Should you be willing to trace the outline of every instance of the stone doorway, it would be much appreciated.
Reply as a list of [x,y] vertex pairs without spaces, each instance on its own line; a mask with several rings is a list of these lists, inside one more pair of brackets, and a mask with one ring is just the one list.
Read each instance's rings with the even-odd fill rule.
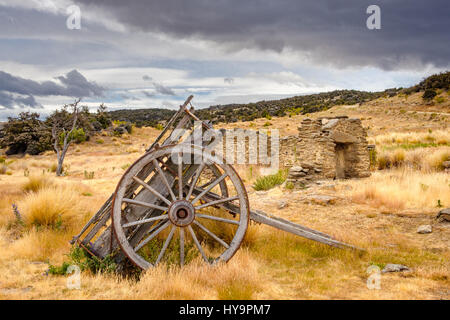
[[346,154],[348,150],[348,145],[347,145],[343,143],[336,143],[335,147],[336,171],[336,176],[335,174],[336,179],[345,179],[346,177]]

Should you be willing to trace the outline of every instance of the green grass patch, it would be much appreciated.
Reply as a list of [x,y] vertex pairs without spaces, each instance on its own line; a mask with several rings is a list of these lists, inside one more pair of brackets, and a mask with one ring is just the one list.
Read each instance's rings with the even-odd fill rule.
[[287,170],[279,170],[278,172],[274,174],[261,177],[258,178],[255,182],[253,186],[254,189],[258,191],[263,190],[268,190],[275,187],[276,186],[281,184],[286,180],[287,176]]
[[102,272],[107,273],[111,273],[116,272],[117,266],[112,257],[113,256],[107,255],[104,259],[100,259],[96,257],[91,256],[86,250],[82,248],[77,246],[73,246],[68,256],[68,261],[64,261],[61,266],[57,266],[50,264],[49,265],[48,273],[55,275],[66,275],[68,267],[71,265],[75,265],[79,267],[81,271],[89,270],[94,273]]

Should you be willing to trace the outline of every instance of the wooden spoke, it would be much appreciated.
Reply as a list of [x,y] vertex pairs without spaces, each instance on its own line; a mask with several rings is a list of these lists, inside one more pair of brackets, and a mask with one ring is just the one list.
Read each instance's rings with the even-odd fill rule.
[[178,178],[179,196],[179,200],[182,200],[183,198],[183,169],[182,154],[180,153],[178,153]]
[[131,199],[127,198],[123,198],[122,201],[128,203],[140,206],[146,207],[163,211],[167,211],[169,209],[166,207],[164,207],[156,205],[149,203]]
[[196,217],[201,218],[203,218],[218,221],[232,224],[239,225],[239,221],[232,220],[224,218],[218,217],[202,214],[196,214]]
[[197,221],[194,221],[194,225],[195,224],[201,229],[204,231],[210,236],[218,242],[223,246],[228,249],[229,247],[229,246],[226,242],[221,239],[216,235],[209,230],[204,226]]
[[173,201],[176,201],[176,197],[172,190],[172,189],[169,184],[167,180],[167,178],[165,174],[162,170],[158,163],[155,159],[153,159],[153,163],[156,168],[157,168],[158,172],[162,179],[171,196]]
[[192,237],[194,242],[202,256],[204,260],[204,261],[209,262],[201,246],[201,245],[198,240],[191,226],[189,224],[188,229]]
[[157,259],[155,263],[155,267],[158,264],[164,255],[165,252],[173,236],[174,232],[176,228],[175,226],[172,226],[172,228],[165,242],[164,243],[163,247],[161,250],[160,254],[159,254]]
[[192,202],[193,205],[208,192],[223,180],[229,175],[226,173],[225,173],[217,179],[205,189],[198,195],[196,196]]
[[179,234],[180,240],[179,238],[180,244],[180,265],[182,266],[184,265],[185,255],[184,241],[185,239],[184,228],[181,227],[179,230]]
[[233,197],[223,198],[221,199],[209,202],[207,202],[198,206],[195,206],[195,209],[199,210],[200,209],[207,207],[216,205],[222,203],[232,201],[239,199],[239,196],[235,196]]
[[200,188],[204,188],[208,186],[213,182],[214,182],[214,178],[205,183],[197,187]]
[[151,222],[153,222],[159,220],[164,220],[168,219],[168,216],[166,215],[159,215],[161,216],[153,217],[136,221],[124,224],[122,227],[125,228],[129,227],[146,223]]
[[189,200],[191,196],[195,186],[206,164],[205,162],[202,162],[198,168],[194,177],[191,183],[188,193],[186,197],[187,200]]
[[145,188],[151,192],[153,194],[159,198],[163,201],[170,206],[171,204],[171,203],[167,198],[162,195],[157,191],[142,180],[135,176],[134,175],[133,179],[140,184]]
[[155,237],[162,231],[167,228],[170,224],[170,221],[168,221],[161,226],[153,233],[147,238],[138,245],[134,250],[136,252],[138,251],[150,241]]

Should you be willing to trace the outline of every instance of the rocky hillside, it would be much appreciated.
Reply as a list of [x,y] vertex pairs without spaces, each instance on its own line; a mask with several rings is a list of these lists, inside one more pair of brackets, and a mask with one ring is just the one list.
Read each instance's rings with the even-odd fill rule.
[[[196,114],[203,120],[210,120],[214,123],[220,122],[231,123],[242,121],[252,121],[252,120],[265,117],[269,119],[273,116],[279,116],[313,113],[326,110],[334,106],[341,105],[352,105],[365,103],[383,97],[392,97],[400,94],[407,95],[424,91],[423,99],[430,101],[441,91],[448,91],[450,86],[450,71],[444,73],[436,74],[424,79],[418,84],[408,88],[393,88],[377,92],[371,92],[352,90],[338,90],[321,93],[298,96],[277,100],[261,101],[253,103],[241,104],[215,105],[208,108],[196,110]],[[156,126],[158,122],[168,120],[176,111],[164,109],[153,108],[151,109],[123,110],[111,111],[110,114],[113,120],[128,121],[136,124],[136,126]]]

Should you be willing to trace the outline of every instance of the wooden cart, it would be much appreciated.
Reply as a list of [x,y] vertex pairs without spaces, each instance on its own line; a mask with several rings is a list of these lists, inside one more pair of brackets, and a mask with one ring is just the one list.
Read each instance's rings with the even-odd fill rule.
[[[194,121],[200,121],[194,114],[190,96],[169,121],[155,141],[137,161],[129,167],[120,180],[115,191],[98,211],[72,240],[72,244],[76,243],[98,258],[112,257],[119,266],[123,265],[128,259],[141,269],[147,269],[158,264],[165,257],[183,265],[199,252],[205,262],[212,264],[231,259],[239,248],[245,236],[250,220],[268,225],[293,234],[339,248],[356,248],[333,239],[326,234],[259,211],[251,211],[246,190],[244,185],[235,169],[213,153],[205,152],[205,145],[186,144],[187,139],[194,131]],[[202,130],[212,129],[210,123],[201,121]]]

